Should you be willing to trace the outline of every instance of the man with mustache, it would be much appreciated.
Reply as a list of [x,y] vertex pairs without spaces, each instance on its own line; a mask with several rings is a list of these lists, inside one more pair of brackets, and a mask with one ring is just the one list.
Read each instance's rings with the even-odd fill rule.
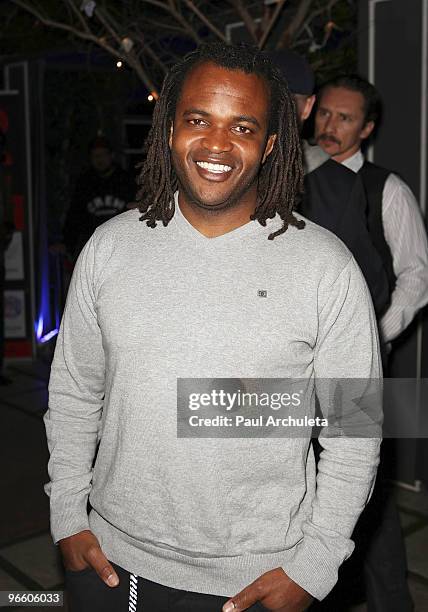
[[391,303],[380,320],[381,340],[387,344],[396,339],[406,329],[420,309],[428,303],[428,251],[426,233],[418,204],[406,183],[395,174],[365,160],[360,147],[372,133],[379,118],[380,98],[374,86],[356,74],[338,77],[324,84],[319,93],[315,122],[315,132],[316,142],[331,158],[360,175],[365,185],[368,199],[368,225],[376,247],[381,256],[388,274],[391,290]]
[[[367,225],[366,213],[367,207],[367,199],[361,178],[349,169],[335,162],[320,146],[310,144],[308,140],[302,140],[303,157],[305,174],[305,192],[298,209],[305,217],[331,231],[343,241],[353,254],[362,271],[369,288],[377,317],[381,317],[390,303],[390,291],[387,275],[381,258],[374,246]],[[315,101],[314,89],[315,79],[311,66],[304,57],[287,48],[269,52],[271,59],[278,67],[286,79],[295,103],[299,125],[303,132],[305,121],[309,118]]]
[[[339,76],[323,85],[319,93],[315,122],[315,134],[317,143],[334,160],[361,176],[365,186],[368,200],[368,224],[375,246],[382,258],[388,277],[391,293],[390,305],[379,321],[379,329],[382,342],[388,347],[406,329],[417,313],[428,301],[428,251],[426,233],[418,204],[408,186],[395,174],[365,160],[360,147],[372,134],[380,114],[380,98],[374,86],[358,75]],[[360,541],[365,547],[364,569],[369,612],[411,612],[413,606],[406,579],[406,565],[405,550],[395,501],[383,474],[388,456],[383,456],[377,484],[371,503],[361,517],[359,525]]]

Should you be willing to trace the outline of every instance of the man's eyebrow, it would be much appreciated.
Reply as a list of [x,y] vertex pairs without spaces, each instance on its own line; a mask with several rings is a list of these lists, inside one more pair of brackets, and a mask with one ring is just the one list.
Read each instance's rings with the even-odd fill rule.
[[194,108],[189,108],[191,109],[187,109],[183,112],[183,116],[189,116],[187,115],[197,114],[203,116],[209,116],[209,113],[200,109]]
[[252,116],[242,115],[240,115],[233,118],[234,121],[241,122],[251,123],[259,128],[261,127],[260,124],[256,118]]
[[345,110],[340,109],[335,109],[331,110],[329,107],[323,106],[321,103],[317,108],[318,111],[325,111],[330,113],[335,112],[340,115],[347,117],[354,118],[354,114],[352,112]]
[[[232,120],[235,122],[243,122],[250,123],[254,125],[259,128],[261,127],[259,122],[255,117],[246,115],[237,115],[239,116],[234,116]],[[183,113],[184,117],[194,114],[199,115],[206,117],[210,116],[210,113],[201,109],[195,108],[186,109]]]

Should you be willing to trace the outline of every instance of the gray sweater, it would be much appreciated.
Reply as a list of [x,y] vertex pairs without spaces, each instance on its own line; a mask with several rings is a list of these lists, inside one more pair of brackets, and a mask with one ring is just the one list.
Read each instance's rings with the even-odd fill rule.
[[[349,251],[333,234],[309,222],[302,231],[292,227],[271,242],[266,236],[279,226],[280,219],[270,220],[264,229],[256,220],[218,238],[208,239],[191,226],[178,209],[168,227],[148,228],[135,209],[122,214],[98,228],[79,257],[70,287],[51,372],[49,409],[45,418],[50,453],[48,492],[51,504],[51,524],[54,541],[91,528],[109,559],[131,572],[170,587],[230,597],[265,572],[278,566],[316,598],[323,599],[336,583],[338,567],[353,551],[351,532],[370,494],[378,460],[378,439],[325,438],[317,478],[310,439],[177,439],[176,387],[178,377],[238,377],[293,378],[378,377],[380,371],[376,325],[367,287]],[[88,495],[93,510],[87,515]]]

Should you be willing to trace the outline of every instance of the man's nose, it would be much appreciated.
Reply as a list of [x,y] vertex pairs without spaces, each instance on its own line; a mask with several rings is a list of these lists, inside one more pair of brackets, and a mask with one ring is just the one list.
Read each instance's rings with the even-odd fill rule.
[[202,146],[208,151],[215,153],[230,151],[233,147],[233,143],[231,141],[229,129],[217,127],[219,128],[212,127],[204,136],[202,142]]
[[331,133],[336,131],[336,122],[334,118],[331,115],[325,118],[324,127],[324,131]]

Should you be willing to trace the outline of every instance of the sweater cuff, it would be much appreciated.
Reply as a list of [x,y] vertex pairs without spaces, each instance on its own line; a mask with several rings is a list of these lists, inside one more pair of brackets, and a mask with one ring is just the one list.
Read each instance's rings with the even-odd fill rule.
[[354,548],[354,543],[350,540],[342,540],[335,550],[334,558],[331,553],[321,541],[317,539],[306,535],[297,546],[295,554],[292,560],[283,567],[286,574],[297,584],[318,600],[324,599],[332,590],[338,579],[338,570],[340,566],[351,554]]
[[85,530],[90,530],[89,522],[87,513],[78,516],[75,512],[71,513],[65,512],[59,516],[51,513],[51,532],[54,543],[57,544],[60,540],[78,533]]
[[52,483],[50,482],[45,485],[45,491],[50,497],[50,522],[52,538],[55,544],[60,540],[85,530],[90,530],[87,507],[88,501],[88,494],[81,495],[73,497],[63,496],[59,498],[52,493]]

